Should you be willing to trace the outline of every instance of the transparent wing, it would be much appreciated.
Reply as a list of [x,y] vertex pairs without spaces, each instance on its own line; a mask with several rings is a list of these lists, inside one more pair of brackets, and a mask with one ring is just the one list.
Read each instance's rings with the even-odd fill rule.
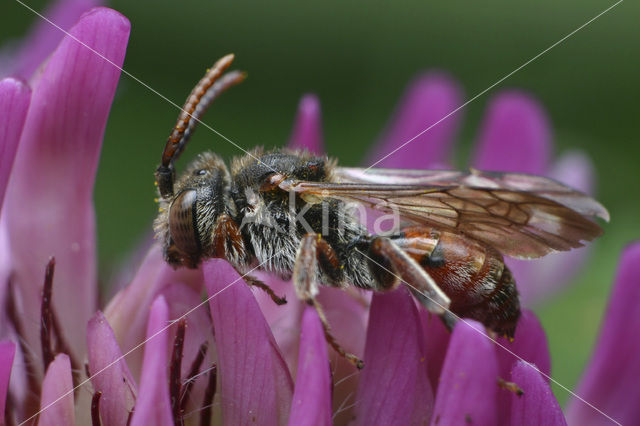
[[344,168],[337,168],[334,173],[334,182],[311,182],[286,179],[279,184],[281,189],[296,192],[310,200],[319,200],[325,198],[337,198],[347,201],[362,203],[374,209],[399,214],[405,220],[463,234],[492,246],[505,255],[518,258],[537,258],[553,251],[563,251],[582,246],[582,241],[589,241],[600,235],[603,230],[591,219],[597,217],[608,220],[610,215],[601,204],[584,194],[550,179],[538,176],[512,173],[482,172],[473,169],[468,173],[453,171],[426,171]]

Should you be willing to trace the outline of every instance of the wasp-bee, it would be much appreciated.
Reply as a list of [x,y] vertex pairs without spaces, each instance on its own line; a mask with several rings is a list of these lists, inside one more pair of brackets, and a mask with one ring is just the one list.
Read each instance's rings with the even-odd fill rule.
[[[175,267],[195,268],[206,258],[224,258],[242,274],[256,266],[292,280],[298,297],[319,309],[329,344],[360,367],[361,361],[344,351],[331,336],[328,325],[315,299],[320,285],[389,291],[404,281],[427,310],[440,316],[450,328],[458,317],[475,319],[497,333],[513,337],[520,313],[520,305],[514,277],[504,263],[503,255],[523,259],[538,258],[552,252],[571,250],[600,235],[602,231],[592,218],[609,219],[607,210],[589,196],[547,178],[516,173],[400,170],[344,168],[325,157],[283,149],[268,151],[255,149],[243,157],[233,159],[229,168],[215,153],[206,152],[199,155],[176,181],[174,163],[181,153],[205,110],[219,94],[244,79],[244,74],[237,71],[226,72],[234,57],[230,54],[219,60],[193,89],[166,144],[156,178],[160,196],[160,213],[155,222],[156,237],[162,243],[165,260]],[[354,203],[379,211],[398,215],[401,220],[399,229],[384,235],[371,233],[348,207]],[[277,303],[285,303],[267,285],[247,275],[246,281],[267,291]]]

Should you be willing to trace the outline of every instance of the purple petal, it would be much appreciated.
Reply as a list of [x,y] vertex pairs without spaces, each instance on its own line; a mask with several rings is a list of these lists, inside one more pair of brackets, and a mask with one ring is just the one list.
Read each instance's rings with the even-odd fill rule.
[[511,381],[517,384],[519,388],[523,390],[525,394],[518,396],[510,391],[511,407],[511,414],[510,421],[512,425],[533,426],[541,425],[558,426],[567,424],[562,411],[547,381],[529,364],[519,360],[514,366],[511,378]]
[[[174,270],[163,260],[160,249],[157,245],[153,245],[147,255],[130,285],[116,294],[105,309],[104,314],[108,322],[111,326],[122,350],[127,352],[144,340],[149,309],[154,300],[158,295],[165,294],[165,290],[174,285],[183,286],[185,294],[192,293],[201,294],[203,287],[202,274],[201,270],[190,270],[185,268]],[[134,377],[139,377],[142,365],[142,351],[135,351],[127,357],[128,365]],[[174,303],[179,301],[169,294],[165,299],[169,301],[172,319],[180,316],[183,312],[176,314],[173,307]],[[194,300],[192,306],[187,307],[190,309],[198,304]],[[192,341],[189,336],[187,342]],[[184,304],[181,298],[179,303]]]
[[591,160],[584,152],[577,150],[573,150],[565,153],[556,160],[551,169],[549,176],[569,186],[588,194],[593,194],[595,185],[595,172],[593,164]]
[[436,395],[434,413],[430,424],[462,424],[491,425],[496,424],[497,416],[497,405],[496,401],[498,369],[494,342],[487,336],[482,325],[474,321],[468,320],[462,320],[456,326],[452,334],[441,376],[441,382]]
[[[533,365],[546,375],[545,381],[550,374],[551,362],[546,335],[539,321],[533,312],[525,309],[518,323],[513,343],[503,338],[498,339],[497,343],[501,345],[496,348],[497,357],[499,366],[499,377],[507,381],[512,374],[513,366],[522,360]],[[507,422],[511,415],[512,393],[506,390],[499,390],[498,395],[498,406],[500,422]]]
[[[533,261],[526,261],[511,259],[506,259],[508,265],[516,278],[522,303],[526,306],[532,306],[548,298],[553,294],[563,290],[583,267],[591,249],[591,244],[586,247],[577,249],[562,253],[555,253]],[[549,176],[572,187],[589,194],[593,193],[595,174],[593,166],[589,158],[583,153],[579,151],[570,151],[559,158],[552,167]]]
[[300,331],[302,317],[306,304],[300,301],[290,280],[285,281],[265,272],[256,271],[256,277],[270,286],[277,295],[286,299],[287,303],[283,305],[276,305],[266,292],[259,290],[254,290],[253,293],[283,355],[291,372],[296,371],[297,367],[299,342],[301,329]]
[[[38,324],[40,317],[40,293],[46,264],[51,255],[57,259],[53,296],[53,304],[73,353],[78,357],[85,352],[85,326],[95,310],[97,289],[95,242],[95,220],[92,190],[103,133],[120,72],[117,68],[69,37],[65,37],[53,54],[34,88],[6,196],[4,208],[12,253],[16,287],[24,303],[23,319],[25,324]],[[99,8],[85,14],[70,32],[74,36],[119,65],[123,62],[130,26],[126,18],[112,10]],[[37,327],[27,327],[27,344],[32,348],[38,348]]]
[[0,344],[0,415],[0,419],[5,419],[5,406],[13,362],[15,354],[16,346],[12,341],[2,341]]
[[[263,291],[254,291],[255,297],[273,333],[279,348],[292,372],[297,371],[298,352],[302,314],[306,305],[299,300],[290,281],[283,281],[265,273],[255,274],[271,287],[279,296],[286,296],[287,304],[279,307]],[[370,291],[362,294],[353,288],[346,290],[322,286],[317,299],[323,307],[329,324],[336,324],[340,326],[333,328],[334,335],[347,351],[356,354],[363,354],[368,316],[368,310]],[[335,385],[333,389],[334,406],[348,406],[353,400],[357,387],[359,375],[352,364],[336,354],[335,351],[330,351],[332,374]],[[351,410],[339,410],[334,416],[333,421],[338,424],[350,418]]]
[[311,94],[307,94],[300,100],[293,130],[287,147],[294,149],[304,149],[314,154],[323,155],[325,151],[324,149],[320,103],[316,95]]
[[332,425],[332,414],[331,388],[332,387],[327,349],[323,328],[317,313],[314,308],[307,306],[303,314],[297,377],[293,397],[291,412],[288,425]]
[[[346,351],[361,356],[365,353],[366,332],[368,321],[371,292],[359,291],[353,287],[345,289],[322,286],[317,299],[323,307],[326,316],[336,338]],[[355,398],[360,375],[356,368],[348,361],[332,350],[329,354],[332,361],[332,372],[334,384],[333,393],[333,402],[337,410],[334,414],[333,420],[335,424],[346,423],[352,416],[353,411],[345,408],[356,403]]]
[[204,264],[205,282],[210,299],[209,303],[213,321],[219,366],[222,418],[223,424],[243,424],[252,423],[268,425],[285,423],[289,414],[293,390],[293,384],[285,362],[272,334],[249,288],[233,268],[225,260],[215,259]]
[[509,342],[507,339],[501,338],[497,342],[502,346],[496,349],[502,377],[506,378],[514,363],[520,360],[536,365],[544,374],[550,375],[551,366],[551,362],[546,335],[542,326],[536,316],[531,310],[523,310],[517,326],[513,342]]
[[[17,56],[7,68],[9,73],[28,79],[41,64],[54,50],[65,34],[46,20],[37,18],[34,25],[29,34],[22,42]],[[59,0],[48,8],[43,14],[48,19],[63,30],[67,30],[76,23],[83,13],[102,2],[95,0]]]
[[451,335],[442,322],[439,317],[431,314],[424,309],[420,309],[420,314],[425,335],[426,349],[426,360],[428,376],[433,390],[437,390],[440,382],[440,376],[445,359]]
[[506,91],[491,99],[476,145],[476,154],[472,166],[484,170],[493,170],[508,171],[538,174],[545,174],[548,168],[552,147],[550,128],[546,115],[541,105],[532,97],[522,92],[516,91]]
[[173,426],[173,421],[167,375],[169,342],[168,337],[169,308],[163,296],[158,296],[151,307],[147,329],[144,357],[138,396],[131,422],[132,426],[144,425]]
[[61,353],[56,356],[54,360],[49,366],[42,382],[42,392],[40,404],[40,412],[38,424],[41,426],[69,426],[75,424],[73,383],[72,378],[70,360],[66,354]]
[[427,374],[425,359],[425,339],[420,317],[413,299],[404,287],[392,292],[374,294],[371,306],[364,361],[365,367],[361,374],[356,401],[356,422],[361,425],[376,424],[424,424],[429,420],[433,406],[433,395]]
[[[452,78],[442,72],[433,72],[417,77],[407,88],[395,112],[392,120],[369,160],[367,165],[374,164],[398,148],[397,151],[375,165],[375,167],[419,169],[445,165],[450,161],[452,147],[460,118],[460,112],[453,113],[462,103],[462,90]],[[404,147],[399,147],[406,143]]]
[[[183,347],[182,376],[184,384],[188,379],[189,370],[200,349],[201,345],[206,342],[208,347],[201,369],[203,371],[211,366],[214,361],[215,347],[212,330],[212,325],[206,303],[203,303],[202,291],[197,291],[182,283],[166,286],[161,293],[169,303],[170,318],[177,319],[188,313],[186,317],[186,332]],[[208,383],[207,376],[202,374],[194,380],[191,396],[187,402],[186,413],[194,411],[198,412],[202,407],[202,399]],[[170,330],[170,341],[174,342],[176,326]]]
[[87,333],[88,359],[92,383],[95,391],[102,392],[100,403],[100,414],[104,426],[126,424],[129,414],[135,404],[137,391],[135,382],[124,359],[113,332],[102,312],[98,311],[94,317],[88,322]]
[[31,92],[30,88],[23,82],[14,78],[7,78],[0,81],[0,212],[2,207],[5,192],[15,156],[30,100]]
[[[637,381],[640,376],[640,341],[635,334],[640,328],[640,248],[640,242],[634,242],[623,251],[608,307],[593,354],[576,392],[582,398],[622,424],[635,424],[640,418],[640,388]],[[610,420],[583,401],[573,398],[567,408],[567,418],[570,424],[611,424]]]

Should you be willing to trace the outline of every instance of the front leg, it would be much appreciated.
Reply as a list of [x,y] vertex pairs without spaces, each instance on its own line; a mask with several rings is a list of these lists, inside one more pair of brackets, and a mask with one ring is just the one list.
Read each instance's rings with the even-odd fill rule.
[[332,334],[331,329],[321,306],[315,298],[319,291],[319,284],[317,280],[319,266],[325,274],[333,278],[341,276],[342,270],[335,252],[331,246],[322,238],[320,234],[308,233],[302,239],[296,257],[293,273],[293,282],[296,293],[299,298],[315,308],[321,321],[327,343],[342,356],[359,369],[364,368],[364,362],[356,356],[345,351]]
[[236,268],[236,270],[243,278],[246,283],[250,285],[261,289],[266,292],[277,305],[282,305],[287,303],[286,297],[281,297],[276,294],[267,284],[260,280],[250,275],[244,274]]

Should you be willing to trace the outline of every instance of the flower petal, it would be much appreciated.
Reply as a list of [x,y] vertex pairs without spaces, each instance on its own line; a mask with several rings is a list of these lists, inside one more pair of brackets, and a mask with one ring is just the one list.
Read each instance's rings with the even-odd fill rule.
[[[24,324],[38,324],[40,317],[40,293],[45,267],[50,256],[56,256],[56,265],[53,304],[72,351],[79,358],[85,351],[85,326],[95,309],[97,287],[95,241],[95,220],[92,190],[103,133],[120,72],[117,68],[71,38],[66,36],[53,54],[34,88],[6,196],[4,209],[11,246],[16,287],[25,303],[23,312]],[[122,65],[130,27],[126,18],[112,10],[100,8],[85,14],[71,30],[71,34],[118,65]],[[37,327],[28,327],[26,335],[29,348],[39,348]]]
[[5,419],[5,407],[13,361],[15,355],[16,345],[11,341],[2,341],[0,344],[0,415],[0,419]]
[[[347,289],[322,286],[317,299],[323,308],[329,324],[332,328],[334,336],[346,351],[362,356],[365,351],[366,332],[368,323],[371,292],[360,291],[352,287]],[[345,423],[351,419],[353,411],[343,409],[352,402],[357,390],[360,374],[351,362],[338,355],[335,351],[331,350],[330,354],[333,379],[335,384],[333,390],[333,405],[339,408],[334,413],[333,420],[335,424]]]
[[[516,278],[520,294],[521,302],[526,306],[532,306],[548,298],[553,294],[563,290],[583,267],[591,249],[591,245],[561,253],[554,253],[533,261],[526,261],[507,258],[506,262]],[[593,194],[595,175],[594,168],[589,158],[582,151],[569,151],[556,160],[548,176],[553,178],[585,193]]]
[[266,272],[256,271],[255,276],[267,284],[280,297],[284,297],[288,302],[283,305],[277,305],[266,292],[259,290],[253,291],[255,298],[258,303],[263,314],[286,361],[290,371],[295,372],[297,368],[298,354],[302,317],[306,304],[300,301],[290,280],[285,281]]
[[158,296],[153,303],[149,317],[144,353],[144,359],[141,376],[138,396],[131,422],[132,426],[144,425],[173,426],[173,421],[167,375],[169,345],[168,334],[169,309],[163,296]]
[[440,318],[430,313],[423,308],[419,308],[419,310],[425,335],[426,349],[426,360],[428,376],[433,390],[436,391],[440,382],[440,376],[445,359],[451,335],[440,319]]
[[431,72],[420,76],[410,83],[401,100],[388,127],[369,160],[369,165],[389,156],[375,165],[375,167],[419,169],[445,165],[450,161],[451,150],[460,119],[460,112],[451,113],[462,104],[462,90],[452,78],[442,72]]
[[[576,392],[582,398],[621,424],[635,424],[640,418],[640,388],[636,380],[640,375],[640,339],[630,334],[640,329],[640,262],[640,242],[634,242],[623,251],[609,304],[593,354]],[[577,398],[573,398],[569,403],[566,411],[569,424],[611,424],[607,417]]]
[[69,426],[75,424],[74,401],[73,385],[70,360],[68,355],[61,353],[56,356],[49,366],[42,382],[42,393],[40,405],[40,412],[38,424],[42,426]]
[[403,287],[388,293],[377,293],[373,295],[370,313],[364,361],[365,367],[361,374],[356,401],[356,423],[361,425],[376,424],[423,424],[427,422],[431,414],[433,406],[433,394],[429,382],[425,360],[425,339],[420,317],[413,299],[405,288]]
[[15,156],[30,100],[31,92],[30,88],[23,81],[13,78],[7,78],[0,81],[0,212],[3,204],[5,192]]
[[303,314],[298,365],[298,369],[293,397],[291,412],[288,425],[332,425],[332,408],[331,393],[332,387],[327,348],[323,328],[317,313],[312,307],[307,306]]
[[491,99],[476,145],[476,152],[473,167],[484,170],[493,170],[508,171],[537,174],[545,174],[548,168],[552,147],[550,128],[545,112],[536,100],[527,94],[519,91],[506,91]]
[[225,260],[213,259],[204,265],[205,282],[210,299],[209,303],[214,327],[214,332],[218,354],[222,413],[223,424],[240,424],[253,423],[269,425],[285,423],[289,414],[293,390],[292,380],[283,357],[251,291],[234,269]]
[[595,184],[595,170],[592,161],[583,151],[577,150],[572,150],[565,153],[558,158],[553,165],[550,171],[549,176],[569,186],[579,190],[587,194],[594,194]]
[[124,359],[113,332],[102,312],[98,311],[89,322],[87,328],[88,363],[94,390],[102,392],[100,403],[100,414],[104,426],[126,424],[129,415],[135,404],[137,391],[136,384]]
[[517,326],[513,342],[509,342],[507,339],[501,338],[498,341],[504,348],[499,347],[496,349],[501,372],[503,378],[508,377],[511,370],[516,361],[522,360],[535,365],[546,375],[550,375],[551,365],[551,360],[546,335],[540,322],[532,311],[526,309],[523,310]]
[[558,426],[567,424],[562,411],[547,381],[532,366],[525,362],[517,361],[512,371],[511,381],[517,384],[519,388],[523,390],[524,394],[519,396],[512,392],[510,393],[511,403],[511,414],[510,421],[512,425],[532,426],[543,425]]
[[[28,79],[41,64],[54,50],[64,35],[62,31],[43,19],[36,19],[29,35],[22,40],[18,55],[8,67],[9,73]],[[64,30],[68,30],[72,25],[76,23],[82,14],[102,2],[96,0],[59,0],[46,9],[43,15],[57,26]]]
[[460,320],[456,326],[452,334],[441,376],[441,382],[436,395],[434,413],[430,424],[465,424],[490,425],[496,424],[497,416],[497,407],[496,400],[498,368],[494,343],[486,334],[482,325],[474,321],[468,320]]
[[[201,294],[203,286],[202,271],[183,268],[174,271],[163,259],[159,246],[154,244],[151,248],[130,285],[116,294],[104,311],[105,317],[112,328],[121,349],[126,353],[144,340],[149,310],[153,302],[158,295],[165,294],[165,290],[173,285],[180,285],[185,288],[185,292]],[[134,377],[139,377],[142,365],[142,351],[135,351],[127,356],[127,363]],[[175,298],[171,295],[164,297],[169,303],[173,319],[185,312],[176,313],[174,307]],[[198,304],[194,303],[189,309]],[[188,342],[192,339],[188,337]]]
[[310,94],[306,94],[300,101],[297,114],[291,136],[289,140],[288,147],[294,149],[303,149],[318,155],[324,155],[324,150],[320,103],[316,95]]
[[[496,350],[499,367],[499,378],[508,381],[517,362],[525,361],[533,365],[546,375],[545,381],[550,374],[551,361],[546,334],[534,312],[524,309],[518,323],[513,343],[504,338],[497,339],[500,346]],[[499,423],[507,422],[511,415],[512,392],[502,389],[498,393],[498,408],[500,419]]]

